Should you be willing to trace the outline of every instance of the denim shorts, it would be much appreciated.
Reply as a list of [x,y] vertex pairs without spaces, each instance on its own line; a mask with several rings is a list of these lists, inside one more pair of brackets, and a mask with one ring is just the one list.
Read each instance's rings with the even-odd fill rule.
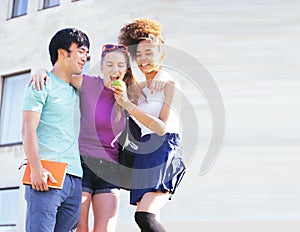
[[113,163],[102,159],[94,158],[81,155],[81,161],[83,170],[82,191],[87,192],[93,195],[103,193],[114,193],[119,194],[120,190],[119,183],[120,185],[119,166],[117,163]]
[[26,232],[65,232],[74,231],[77,226],[79,218],[80,207],[81,203],[82,191],[82,183],[81,178],[66,174],[62,190],[50,188],[49,191],[39,191],[35,190],[30,186],[26,186],[25,193],[25,198],[27,202],[26,221]]

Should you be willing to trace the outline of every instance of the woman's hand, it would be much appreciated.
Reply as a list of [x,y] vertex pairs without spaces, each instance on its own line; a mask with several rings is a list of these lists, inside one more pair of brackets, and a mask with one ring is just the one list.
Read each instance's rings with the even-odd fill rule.
[[36,72],[36,73],[31,76],[27,84],[29,87],[32,82],[32,87],[33,89],[42,90],[44,87],[44,85],[47,85],[49,81],[49,76],[47,74],[47,70],[45,69],[41,69]]
[[127,94],[127,90],[126,88],[122,88],[118,86],[114,86],[110,88],[113,90],[115,99],[116,99],[116,101],[119,105],[125,109],[126,109],[126,106],[129,101]]
[[151,93],[154,93],[155,91],[159,91],[163,89],[164,89],[164,88],[166,84],[166,82],[162,80],[154,80],[151,82],[151,86],[150,84],[149,88],[151,91]]

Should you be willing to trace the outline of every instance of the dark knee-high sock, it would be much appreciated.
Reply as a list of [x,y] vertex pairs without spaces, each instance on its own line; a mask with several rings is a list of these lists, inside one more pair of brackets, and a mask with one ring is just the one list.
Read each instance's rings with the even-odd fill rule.
[[166,231],[162,225],[155,219],[155,214],[150,213],[146,212],[136,212],[135,215],[135,220],[142,232],[166,232]]

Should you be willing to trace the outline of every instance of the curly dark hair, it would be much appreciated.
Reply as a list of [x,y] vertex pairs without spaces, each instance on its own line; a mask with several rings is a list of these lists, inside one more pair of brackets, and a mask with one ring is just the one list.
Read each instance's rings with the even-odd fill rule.
[[136,45],[144,38],[150,38],[151,40],[151,37],[155,38],[155,41],[161,44],[164,43],[162,36],[162,27],[160,23],[156,20],[147,18],[138,18],[133,20],[133,21],[126,24],[121,28],[119,37],[118,38],[118,42],[128,47],[131,57],[133,58],[135,57],[136,49]]

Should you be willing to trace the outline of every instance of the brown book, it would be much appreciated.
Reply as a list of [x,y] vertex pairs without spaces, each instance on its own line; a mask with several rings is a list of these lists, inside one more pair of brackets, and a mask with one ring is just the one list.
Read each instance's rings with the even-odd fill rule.
[[[52,183],[48,178],[48,182],[47,183],[49,188],[51,188],[62,189],[64,180],[65,178],[67,167],[67,163],[53,161],[45,160],[41,160],[42,166],[47,170],[52,173],[53,176],[57,182],[58,183]],[[30,174],[31,176],[31,169],[29,163],[27,163],[25,171],[22,180],[23,184],[27,184],[29,185],[33,184],[31,182]]]

